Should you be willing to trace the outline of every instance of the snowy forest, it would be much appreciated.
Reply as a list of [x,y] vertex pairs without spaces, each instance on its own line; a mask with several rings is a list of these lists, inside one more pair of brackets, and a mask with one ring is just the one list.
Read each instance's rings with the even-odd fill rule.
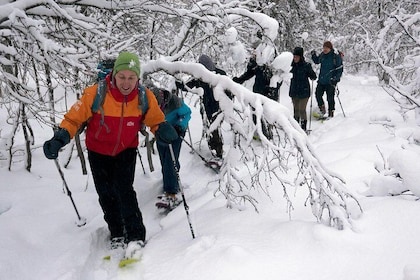
[[[138,53],[141,59],[143,79],[151,79],[162,87],[171,88],[175,79],[181,80],[195,76],[214,86],[223,111],[218,123],[229,126],[231,144],[219,180],[219,191],[225,195],[229,207],[250,202],[258,212],[257,203],[248,190],[256,187],[264,190],[275,180],[284,190],[284,198],[290,202],[287,187],[297,185],[308,186],[309,201],[317,220],[338,228],[351,225],[352,216],[357,216],[362,209],[339,175],[327,171],[319,161],[309,141],[302,134],[294,120],[286,115],[271,113],[279,110],[276,103],[264,98],[257,98],[244,88],[234,83],[229,78],[217,79],[196,64],[198,55],[207,54],[232,77],[242,72],[251,51],[256,42],[272,55],[268,62],[299,45],[308,53],[314,49],[319,50],[325,40],[333,41],[335,47],[344,53],[345,69],[347,73],[370,73],[377,76],[384,89],[400,107],[402,116],[414,110],[420,116],[420,43],[419,28],[420,14],[417,1],[408,0],[400,1],[381,0],[363,1],[332,0],[286,1],[101,1],[79,0],[75,1],[6,0],[0,2],[1,31],[0,109],[8,113],[7,121],[0,128],[0,155],[2,163],[12,173],[15,165],[23,164],[29,173],[32,167],[32,151],[43,144],[35,142],[37,131],[33,128],[34,122],[51,131],[60,121],[63,114],[80,95],[83,88],[95,81],[97,63],[102,59],[115,57],[122,49]],[[270,141],[263,136],[260,127],[253,125],[250,110],[255,106],[258,116],[272,125],[278,137]],[[255,131],[261,134],[262,147],[255,147],[250,140]],[[238,102],[230,101],[223,92],[231,91]],[[279,75],[289,72],[287,67],[279,67]],[[247,170],[248,176],[243,175],[243,170]],[[237,124],[250,124],[244,127]]]

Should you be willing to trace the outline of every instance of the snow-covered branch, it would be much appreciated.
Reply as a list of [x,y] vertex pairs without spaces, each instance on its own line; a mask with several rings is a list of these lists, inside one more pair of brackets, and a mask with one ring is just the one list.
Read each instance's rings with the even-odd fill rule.
[[[256,203],[251,192],[257,181],[259,187],[268,193],[268,188],[279,184],[284,186],[285,196],[289,204],[291,202],[287,193],[287,187],[295,187],[308,186],[308,194],[313,213],[318,221],[327,223],[341,229],[346,226],[350,226],[355,214],[353,210],[360,213],[361,209],[356,199],[346,188],[343,181],[338,175],[326,170],[316,155],[312,146],[305,134],[294,120],[287,108],[280,104],[263,96],[252,92],[228,78],[208,71],[200,64],[195,63],[171,62],[164,59],[149,61],[142,67],[143,77],[159,71],[163,71],[171,75],[182,73],[209,84],[213,87],[215,98],[219,103],[222,112],[218,117],[223,120],[223,125],[229,125],[226,133],[230,133],[230,137],[223,138],[232,140],[227,151],[219,181],[219,189],[226,197],[229,207],[245,201],[250,202],[256,209]],[[261,120],[271,127],[274,132],[271,140],[264,135],[261,125]],[[252,139],[255,133],[262,141],[257,143]],[[288,179],[293,171],[295,179]],[[292,158],[296,159],[297,164],[293,164]],[[255,115],[257,122],[253,121]]]

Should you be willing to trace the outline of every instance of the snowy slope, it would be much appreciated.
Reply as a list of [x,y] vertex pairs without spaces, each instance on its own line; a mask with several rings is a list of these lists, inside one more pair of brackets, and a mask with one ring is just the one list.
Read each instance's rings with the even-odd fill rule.
[[[304,206],[306,196],[303,190],[295,188],[294,209],[289,216],[281,188],[271,187],[270,197],[256,191],[255,196],[259,202],[259,214],[250,206],[242,211],[226,208],[224,198],[217,192],[216,175],[184,144],[181,156],[181,177],[185,190],[196,238],[192,239],[188,223],[182,205],[164,218],[154,208],[154,199],[161,190],[159,159],[154,155],[155,172],[151,173],[148,168],[145,148],[141,148],[142,159],[146,169],[146,175],[138,163],[135,186],[147,229],[148,241],[141,263],[128,269],[117,270],[114,264],[104,261],[107,232],[98,203],[91,176],[83,176],[76,157],[64,172],[79,211],[88,223],[82,227],[75,226],[76,215],[69,198],[62,192],[62,183],[53,161],[45,160],[40,147],[35,152],[32,173],[25,172],[22,162],[17,162],[12,172],[7,171],[5,160],[0,161],[1,182],[0,187],[0,279],[26,280],[31,279],[55,280],[98,279],[146,279],[151,280],[170,279],[185,280],[312,279],[355,279],[420,280],[420,202],[410,193],[400,196],[368,196],[370,181],[379,173],[374,167],[383,162],[380,150],[385,157],[405,145],[416,147],[408,137],[418,130],[412,116],[405,121],[400,117],[392,100],[378,87],[376,78],[345,76],[340,84],[340,97],[346,117],[344,117],[337,99],[336,117],[323,123],[312,120],[310,139],[324,164],[346,180],[347,187],[356,193],[364,211],[363,216],[356,221],[353,230],[339,231],[316,223],[309,207]],[[201,132],[201,119],[197,108],[193,108],[191,127],[193,141],[197,150]],[[282,86],[280,102],[291,109],[287,87]],[[50,130],[38,132],[44,134],[42,139],[37,139],[38,148],[50,135]],[[206,154],[208,149],[203,141],[201,153]],[[420,181],[420,172],[415,177]]]

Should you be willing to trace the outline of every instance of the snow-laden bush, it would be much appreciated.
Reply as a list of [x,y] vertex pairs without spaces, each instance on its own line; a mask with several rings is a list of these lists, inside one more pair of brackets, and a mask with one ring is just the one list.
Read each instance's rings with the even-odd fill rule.
[[419,153],[404,149],[400,149],[392,152],[385,160],[384,164],[376,164],[376,169],[378,170],[379,174],[373,177],[370,182],[368,191],[365,193],[368,195],[377,196],[396,195],[400,195],[404,193],[410,193],[420,198],[420,185],[418,181],[418,173],[420,169]]

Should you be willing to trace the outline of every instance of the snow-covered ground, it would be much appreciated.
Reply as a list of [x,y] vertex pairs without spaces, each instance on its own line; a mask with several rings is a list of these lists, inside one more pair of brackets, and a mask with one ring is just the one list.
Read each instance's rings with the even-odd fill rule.
[[[161,192],[161,177],[158,157],[154,156],[155,171],[151,173],[148,167],[145,148],[140,149],[147,174],[138,163],[135,186],[147,229],[148,242],[140,263],[127,269],[116,269],[115,264],[104,261],[107,232],[91,176],[82,174],[79,162],[74,158],[64,173],[76,205],[81,215],[87,219],[87,224],[81,228],[75,225],[76,215],[69,198],[63,191],[62,181],[53,162],[44,158],[41,147],[43,142],[51,137],[51,130],[38,131],[32,173],[26,172],[21,161],[14,163],[12,172],[8,172],[4,154],[0,158],[0,279],[13,280],[145,279],[150,280],[226,280],[284,279],[363,280],[381,279],[392,280],[420,280],[420,201],[410,192],[400,196],[385,196],[381,186],[392,189],[393,185],[383,178],[390,178],[396,184],[400,183],[394,177],[382,176],[387,171],[402,168],[402,160],[386,161],[390,155],[404,147],[410,151],[407,165],[418,166],[414,156],[419,154],[418,142],[412,136],[420,133],[412,115],[403,120],[391,98],[377,85],[377,78],[345,75],[339,85],[344,115],[337,98],[336,117],[323,123],[312,119],[310,139],[320,158],[327,168],[341,175],[346,181],[346,186],[356,194],[365,213],[354,223],[354,228],[341,231],[317,223],[299,188],[295,190],[294,209],[289,216],[281,188],[271,186],[270,197],[256,191],[259,213],[250,206],[242,211],[226,208],[224,197],[216,193],[215,174],[184,144],[181,156],[181,176],[196,237],[192,239],[184,208],[180,206],[166,217],[159,215],[154,206],[156,195]],[[190,126],[196,149],[201,135],[201,119],[197,108],[193,108],[193,116]],[[282,86],[280,102],[291,109],[288,87]],[[409,174],[411,186],[420,181],[420,171]],[[374,189],[369,188],[372,179],[375,179]],[[203,153],[207,150],[203,141]]]

